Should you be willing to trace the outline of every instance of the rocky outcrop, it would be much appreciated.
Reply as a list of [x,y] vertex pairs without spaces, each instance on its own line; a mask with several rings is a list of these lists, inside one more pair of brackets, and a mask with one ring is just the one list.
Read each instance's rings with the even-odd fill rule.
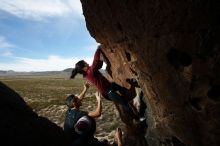
[[64,145],[62,146],[68,145],[68,142],[64,135],[63,129],[59,127],[47,119],[39,116],[35,113],[32,110],[16,92],[9,88],[1,82],[0,83],[0,115],[1,119],[0,122],[0,126],[1,144],[11,146],[9,145],[36,146],[59,146]]
[[106,57],[107,70],[112,80],[125,87],[130,88],[132,84],[125,80],[135,78],[144,94],[143,102],[147,105],[146,114],[147,119],[145,128],[139,124],[126,120],[126,115],[121,111],[122,120],[127,124],[127,130],[126,144],[132,146],[142,146],[147,145],[154,146],[158,146],[162,145],[167,146],[205,146],[209,145],[216,146],[220,143],[220,48],[220,34],[219,30],[220,22],[219,4],[217,0],[208,1],[204,0],[196,1],[184,1],[132,0],[81,0],[83,8],[83,13],[85,17],[88,29],[91,35],[99,43]]

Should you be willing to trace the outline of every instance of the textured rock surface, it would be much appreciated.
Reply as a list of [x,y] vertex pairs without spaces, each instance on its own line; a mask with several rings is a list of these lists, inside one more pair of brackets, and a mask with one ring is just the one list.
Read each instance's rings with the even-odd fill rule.
[[0,123],[0,127],[1,143],[5,145],[9,145],[36,146],[59,146],[63,145],[63,146],[67,145],[67,141],[65,138],[63,130],[55,124],[50,121],[47,119],[39,116],[30,109],[19,95],[9,88],[2,83],[0,81],[0,116],[1,118]]
[[147,0],[81,0],[84,14],[89,32],[101,46],[103,51],[108,59],[106,61],[109,66],[107,70],[112,79],[121,85],[130,88],[130,84],[126,83],[126,79],[136,78],[144,94],[144,99],[147,105],[147,120],[148,128],[144,128],[126,119],[126,115],[121,112],[122,119],[128,126],[128,135],[127,140],[130,146],[146,145],[145,137],[149,146],[157,146],[161,145],[168,146],[205,146],[209,145],[216,146],[220,144],[220,49],[219,45],[220,39],[220,15],[219,10],[220,6],[217,0],[207,1],[206,0],[194,1],[189,0],[185,1],[181,0],[179,1],[173,0],[169,1]]

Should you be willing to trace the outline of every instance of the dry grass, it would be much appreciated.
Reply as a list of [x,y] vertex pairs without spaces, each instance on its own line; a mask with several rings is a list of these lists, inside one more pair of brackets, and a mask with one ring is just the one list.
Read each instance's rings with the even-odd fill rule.
[[[67,76],[11,76],[9,77],[0,77],[0,81],[1,81],[13,89],[20,94],[31,108],[41,116],[47,117],[49,119],[53,122],[62,127],[64,119],[64,114],[66,110],[65,99],[68,94],[79,94],[83,88],[83,79],[79,77],[71,81]],[[113,103],[103,99],[103,113],[101,117],[97,119],[97,133],[96,131],[98,137],[104,137],[112,141],[113,139],[114,130],[118,127],[123,127],[121,121]],[[86,96],[83,101],[83,106],[80,108],[85,111],[90,111],[95,109],[96,105],[96,99],[94,95],[95,91],[95,87],[91,87],[88,91]]]

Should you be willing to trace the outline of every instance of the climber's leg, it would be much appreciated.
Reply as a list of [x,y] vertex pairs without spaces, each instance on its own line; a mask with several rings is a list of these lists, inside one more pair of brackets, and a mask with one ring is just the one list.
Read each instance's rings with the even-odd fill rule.
[[108,98],[112,100],[112,101],[121,105],[122,105],[122,106],[124,110],[125,111],[133,118],[137,120],[139,120],[139,116],[136,114],[134,112],[127,101],[121,96],[117,93],[111,90],[106,94],[108,94]]
[[114,91],[119,91],[120,94],[124,96],[126,96],[128,94],[128,90],[124,87],[121,86],[114,82],[113,81],[111,89]]
[[127,106],[128,103],[127,102],[124,98],[114,91],[113,90],[109,90],[109,92],[107,94],[109,99],[116,103],[117,103],[121,105]]

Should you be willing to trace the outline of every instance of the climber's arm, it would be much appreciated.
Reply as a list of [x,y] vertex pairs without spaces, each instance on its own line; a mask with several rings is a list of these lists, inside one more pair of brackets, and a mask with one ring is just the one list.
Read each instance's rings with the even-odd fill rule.
[[101,116],[102,109],[101,98],[101,94],[98,92],[96,92],[97,106],[96,110],[88,113],[88,115],[94,118],[96,118],[100,116]]
[[102,49],[98,48],[95,53],[93,62],[91,66],[91,68],[93,71],[101,69],[102,65],[103,65],[103,61],[101,59],[100,61],[101,50]]
[[82,99],[85,95],[85,94],[87,91],[90,85],[87,81],[84,85],[84,89],[83,90],[78,97],[81,101]]

